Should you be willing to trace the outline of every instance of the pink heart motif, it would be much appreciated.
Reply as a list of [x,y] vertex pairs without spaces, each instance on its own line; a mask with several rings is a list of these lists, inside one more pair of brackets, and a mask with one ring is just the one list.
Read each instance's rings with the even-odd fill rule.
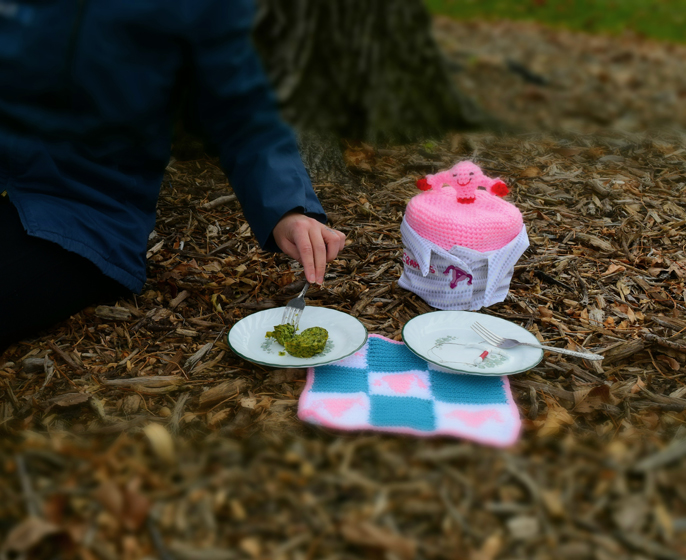
[[397,374],[393,375],[388,375],[384,376],[379,380],[375,381],[375,386],[382,386],[384,381],[392,391],[396,393],[405,394],[411,389],[415,382],[419,388],[426,389],[427,387],[422,378],[415,374]]
[[364,408],[365,404],[364,400],[360,397],[354,398],[333,398],[318,400],[311,408],[316,409],[323,407],[333,418],[340,418],[354,406],[357,404]]
[[462,410],[456,410],[445,415],[446,418],[451,418],[458,419],[471,428],[478,428],[488,420],[493,420],[500,423],[504,422],[498,410],[494,409],[487,409],[473,412]]

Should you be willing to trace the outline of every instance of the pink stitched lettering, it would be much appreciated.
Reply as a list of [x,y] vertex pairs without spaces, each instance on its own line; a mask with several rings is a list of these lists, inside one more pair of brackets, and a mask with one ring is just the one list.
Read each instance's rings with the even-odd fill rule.
[[408,253],[403,253],[403,260],[405,264],[413,268],[418,269],[420,268],[419,264],[413,259],[410,258],[407,254]]

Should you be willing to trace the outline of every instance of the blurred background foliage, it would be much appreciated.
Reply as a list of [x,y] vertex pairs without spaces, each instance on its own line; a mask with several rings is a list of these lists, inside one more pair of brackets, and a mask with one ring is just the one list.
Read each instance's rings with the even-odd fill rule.
[[592,33],[604,33],[619,34],[628,31],[653,39],[686,43],[686,0],[425,0],[431,13],[462,19],[498,20],[503,19],[534,21],[557,27]]

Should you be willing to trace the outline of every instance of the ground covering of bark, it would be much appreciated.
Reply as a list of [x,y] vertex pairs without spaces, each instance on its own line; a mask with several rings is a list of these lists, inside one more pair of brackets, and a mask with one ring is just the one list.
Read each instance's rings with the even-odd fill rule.
[[[600,129],[593,119],[577,118],[578,133],[527,133],[512,137],[469,133],[409,146],[349,145],[344,156],[357,186],[316,185],[333,223],[348,235],[347,247],[329,268],[324,286],[309,290],[308,304],[335,308],[358,317],[371,332],[399,340],[404,322],[431,309],[419,298],[397,287],[402,253],[399,224],[417,178],[469,157],[510,185],[509,197],[523,212],[532,246],[517,264],[508,300],[481,311],[517,322],[551,345],[594,350],[607,356],[599,366],[549,353],[535,369],[510,379],[524,425],[520,441],[509,449],[494,449],[458,440],[334,433],[305,425],[294,416],[305,371],[268,369],[241,360],[229,350],[224,336],[236,321],[258,310],[282,305],[301,288],[300,271],[287,257],[260,252],[216,162],[204,160],[171,163],[161,194],[157,227],[149,246],[149,280],[142,295],[84,311],[37,338],[13,346],[0,359],[0,538],[6,558],[162,559],[454,559],[677,559],[686,556],[686,263],[686,141],[678,130],[653,134]],[[516,55],[522,65],[538,60],[520,45],[532,26],[484,24],[475,28],[442,21],[437,31],[447,53],[450,34],[459,37],[469,60],[483,59],[483,34],[501,38],[503,68],[484,73],[482,63],[462,67],[455,52],[456,80],[471,80],[475,93],[491,92],[495,75],[510,87],[510,98],[499,89],[498,117],[523,125],[526,115],[546,115],[556,125],[557,95],[573,96],[554,80],[535,86],[550,97],[525,99],[554,106],[538,113],[511,100],[533,84],[506,60]],[[575,35],[574,48],[557,52],[556,69],[575,59],[579,87],[591,81],[595,41]],[[634,54],[621,58],[629,71],[648,47],[676,65],[683,52],[653,44],[633,47],[603,39],[605,57],[614,48]],[[558,45],[567,35],[539,30],[527,49],[547,49],[544,37]],[[624,122],[654,123],[657,117],[634,108],[623,113]],[[578,115],[599,100],[589,91],[577,99]],[[611,79],[597,83],[600,100],[615,85]]]

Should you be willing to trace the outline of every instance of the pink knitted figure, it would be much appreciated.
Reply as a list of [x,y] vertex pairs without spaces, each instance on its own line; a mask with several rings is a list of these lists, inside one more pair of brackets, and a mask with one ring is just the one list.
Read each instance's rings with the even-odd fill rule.
[[492,179],[484,175],[479,167],[470,161],[463,161],[458,163],[450,169],[434,175],[428,175],[416,182],[420,190],[441,189],[445,184],[455,189],[458,203],[468,204],[476,201],[475,191],[479,187],[483,187],[490,193],[501,197],[505,196],[509,191],[505,183],[500,178]]

